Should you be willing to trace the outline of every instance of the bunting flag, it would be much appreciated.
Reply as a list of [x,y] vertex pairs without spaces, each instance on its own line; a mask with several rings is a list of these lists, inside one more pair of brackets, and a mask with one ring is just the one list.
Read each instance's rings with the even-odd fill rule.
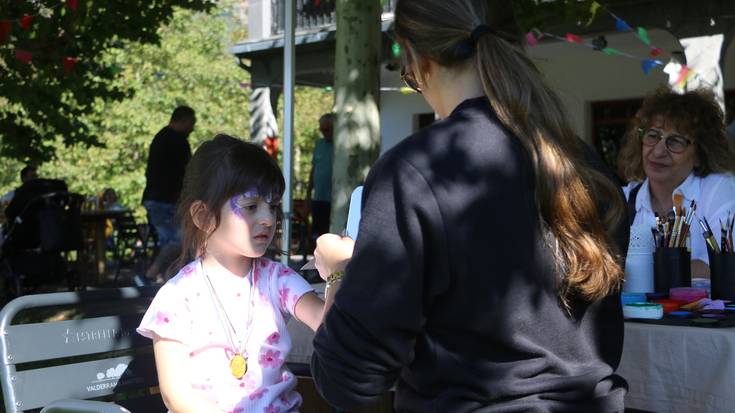
[[601,6],[597,1],[593,1],[591,4],[590,9],[590,17],[587,22],[586,25],[588,27],[590,26],[596,16],[597,12]]
[[80,59],[77,57],[64,57],[62,60],[63,69],[65,74],[70,74]]
[[566,36],[566,40],[573,43],[583,44],[584,42],[583,38],[577,35],[571,33],[567,33]]
[[644,43],[649,46],[651,45],[651,42],[648,36],[646,29],[642,27],[638,27],[638,36],[641,40]]
[[632,31],[633,29],[624,21],[618,17],[614,16],[616,23],[616,30],[621,31]]
[[26,29],[30,27],[35,19],[37,17],[34,15],[24,15],[20,20],[20,24],[22,28]]
[[607,55],[612,56],[618,55],[619,56],[625,56],[625,54],[619,50],[609,47],[607,47],[603,49],[601,51]]
[[33,57],[33,53],[23,50],[15,48],[15,55],[16,59],[26,64],[30,63]]
[[678,79],[676,81],[676,86],[682,89],[684,89],[687,83],[695,73],[694,70],[685,65],[682,65],[679,75]]
[[661,63],[657,61],[652,59],[646,59],[641,62],[641,66],[644,73],[647,75],[650,73],[653,68],[657,66],[657,65]]
[[652,58],[658,57],[664,53],[663,50],[657,47],[653,47],[648,55]]
[[77,0],[67,0],[66,5],[69,9],[74,10],[76,10],[78,6],[78,4]]
[[4,43],[5,41],[8,37],[12,29],[12,22],[7,20],[0,20],[0,44]]

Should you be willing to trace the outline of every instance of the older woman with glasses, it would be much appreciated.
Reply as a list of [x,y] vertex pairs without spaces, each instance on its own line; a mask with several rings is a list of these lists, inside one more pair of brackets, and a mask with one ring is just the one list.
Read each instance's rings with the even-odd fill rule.
[[[727,140],[722,112],[711,92],[704,90],[693,91],[680,95],[665,87],[655,91],[647,97],[635,117],[625,145],[620,156],[625,176],[631,182],[624,189],[629,205],[629,221],[631,225],[655,226],[655,215],[666,217],[673,211],[675,194],[681,194],[683,198],[682,206],[688,209],[692,200],[697,203],[697,217],[707,219],[714,231],[718,231],[720,220],[724,223],[729,214],[735,213],[735,179],[732,174],[735,170],[735,155]],[[692,227],[691,239],[692,277],[709,277],[708,256],[704,240],[697,227]]]

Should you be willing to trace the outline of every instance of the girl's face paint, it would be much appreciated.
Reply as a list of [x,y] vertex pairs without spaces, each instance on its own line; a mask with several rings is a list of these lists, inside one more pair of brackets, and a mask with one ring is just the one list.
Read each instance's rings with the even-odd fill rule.
[[220,252],[242,255],[253,258],[262,256],[271,242],[275,233],[278,209],[280,209],[280,200],[273,201],[271,196],[263,197],[256,191],[251,190],[234,196],[223,205],[221,212],[221,221],[219,227],[210,237],[208,241],[208,248],[217,248]]

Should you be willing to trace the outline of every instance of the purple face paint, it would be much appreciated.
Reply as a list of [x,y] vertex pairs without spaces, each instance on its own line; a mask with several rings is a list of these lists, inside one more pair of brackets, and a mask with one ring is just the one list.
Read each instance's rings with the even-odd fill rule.
[[255,188],[251,188],[245,192],[234,196],[229,200],[230,205],[231,209],[235,215],[244,220],[242,213],[243,204],[242,199],[255,199],[259,198],[263,199],[266,203],[272,203],[273,199],[272,194],[264,195],[260,194]]

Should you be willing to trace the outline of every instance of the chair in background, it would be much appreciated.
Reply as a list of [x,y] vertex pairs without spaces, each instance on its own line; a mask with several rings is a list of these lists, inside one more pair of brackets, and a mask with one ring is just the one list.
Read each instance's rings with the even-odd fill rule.
[[114,280],[115,286],[117,284],[121,269],[132,266],[134,272],[138,274],[144,274],[150,261],[155,245],[148,227],[137,223],[131,211],[128,211],[123,215],[115,219],[113,223],[113,250],[114,260],[116,264],[116,271]]
[[84,244],[80,215],[84,199],[81,195],[67,192],[55,192],[42,195],[30,201],[10,225],[3,247],[3,257],[6,261],[10,270],[9,279],[13,294],[17,296],[22,295],[26,287],[37,288],[40,284],[65,279],[70,290],[85,284],[70,265],[70,253],[83,250]]

